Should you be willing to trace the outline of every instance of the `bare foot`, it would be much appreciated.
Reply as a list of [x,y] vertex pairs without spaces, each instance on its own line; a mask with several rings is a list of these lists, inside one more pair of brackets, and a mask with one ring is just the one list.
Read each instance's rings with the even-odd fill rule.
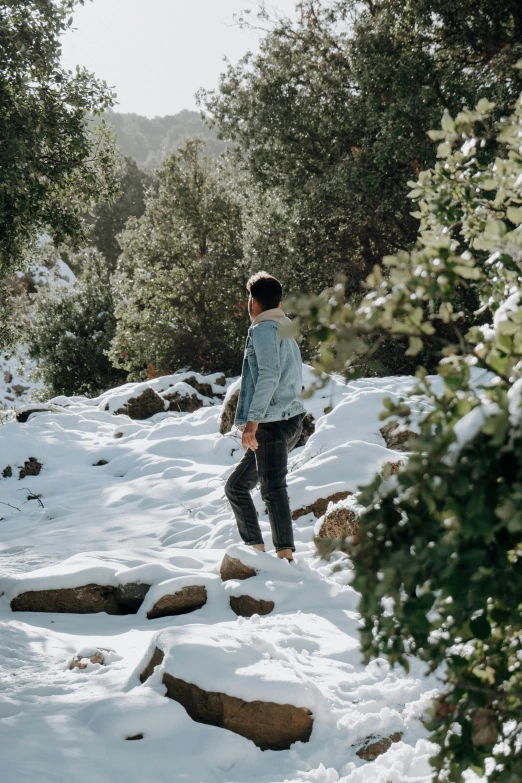
[[251,546],[259,551],[264,552],[265,552],[265,548],[264,544],[255,544]]
[[288,561],[292,561],[293,559],[293,554],[292,549],[288,548],[287,549],[283,549],[278,551],[277,553],[277,557],[281,559],[287,559]]

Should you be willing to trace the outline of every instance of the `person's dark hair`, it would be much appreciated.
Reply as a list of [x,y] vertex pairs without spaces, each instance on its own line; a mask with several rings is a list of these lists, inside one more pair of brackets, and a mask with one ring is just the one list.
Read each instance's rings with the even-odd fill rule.
[[252,297],[256,299],[265,311],[266,310],[278,307],[282,299],[282,285],[276,278],[262,271],[250,277],[247,283],[247,289]]

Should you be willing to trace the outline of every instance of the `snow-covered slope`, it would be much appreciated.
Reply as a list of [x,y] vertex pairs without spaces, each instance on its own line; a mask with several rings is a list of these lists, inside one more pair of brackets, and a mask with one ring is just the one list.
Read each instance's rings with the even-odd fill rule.
[[[113,412],[130,391],[122,387],[93,400],[61,397],[23,423],[7,418],[0,429],[0,477],[0,513],[0,664],[3,670],[0,709],[0,750],[4,783],[47,780],[63,783],[163,783],[182,780],[191,783],[274,783],[310,781],[317,783],[427,783],[430,779],[429,757],[433,751],[420,718],[433,696],[436,681],[425,678],[415,663],[408,676],[379,659],[364,667],[358,645],[357,595],[350,586],[350,568],[339,571],[317,558],[313,538],[316,519],[311,512],[296,519],[297,567],[278,560],[271,553],[244,553],[254,558],[259,575],[247,583],[249,596],[275,602],[272,614],[238,619],[229,606],[229,596],[245,594],[244,583],[220,580],[219,567],[226,549],[237,554],[238,532],[223,492],[224,482],[243,452],[237,434],[219,435],[220,405],[207,405],[192,413],[161,412],[141,422]],[[317,419],[315,435],[290,457],[289,492],[292,510],[341,490],[354,491],[386,463],[405,456],[389,450],[379,432],[383,396],[399,397],[413,384],[413,378],[359,380],[346,386],[337,378],[305,403]],[[159,639],[171,650],[163,665],[170,673],[203,688],[251,701],[257,699],[310,708],[315,719],[310,741],[283,751],[261,751],[253,742],[228,730],[193,722],[180,704],[167,698],[157,673],[141,685],[139,676]],[[11,612],[10,599],[26,591],[75,587],[92,583],[115,587],[136,580],[153,585],[137,614],[120,616]],[[146,613],[159,597],[187,585],[203,585],[207,591],[207,603],[194,613],[149,620]],[[360,759],[355,752],[367,737],[386,737],[400,732],[403,738],[373,762]],[[83,669],[67,667],[75,653],[89,654],[96,648],[107,648],[105,665],[90,663]],[[269,552],[271,543],[265,510],[257,490],[254,497]],[[31,456],[43,465],[39,475],[17,476]],[[124,738],[141,734],[142,741],[125,743]]]

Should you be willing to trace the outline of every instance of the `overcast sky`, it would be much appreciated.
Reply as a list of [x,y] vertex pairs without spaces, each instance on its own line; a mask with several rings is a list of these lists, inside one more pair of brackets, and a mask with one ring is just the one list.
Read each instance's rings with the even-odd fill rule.
[[[84,65],[114,88],[118,95],[117,111],[138,113],[151,117],[177,113],[183,109],[197,109],[194,94],[199,87],[213,88],[217,85],[219,75],[224,68],[223,57],[227,57],[234,63],[246,52],[257,48],[257,34],[234,25],[233,15],[246,8],[251,8],[253,17],[257,6],[256,0],[86,0],[85,6],[78,6],[73,27],[77,28],[63,38],[63,65],[73,70],[77,64]],[[269,0],[268,6],[291,15],[296,0]]]

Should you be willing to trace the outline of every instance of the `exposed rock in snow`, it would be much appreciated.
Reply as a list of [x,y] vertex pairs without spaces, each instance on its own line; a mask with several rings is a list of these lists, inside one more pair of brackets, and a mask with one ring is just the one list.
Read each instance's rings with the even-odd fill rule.
[[29,457],[28,460],[24,461],[23,467],[20,468],[19,475],[19,479],[23,479],[27,476],[38,476],[43,466],[41,462],[38,461],[36,457]]
[[334,504],[344,499],[353,494],[351,491],[340,491],[334,493],[326,498],[319,498],[312,503],[302,508],[292,511],[292,518],[295,522],[299,517],[312,513],[318,518],[324,515],[330,503]]
[[207,592],[205,586],[195,585],[191,586],[186,586],[173,594],[168,594],[161,597],[147,613],[147,617],[151,619],[188,613],[200,608],[207,602]]
[[396,425],[393,423],[389,423],[380,429],[380,431],[385,441],[387,448],[398,451],[408,452],[411,448],[411,441],[418,438],[418,433]]
[[122,613],[117,603],[114,588],[91,584],[79,587],[32,591],[23,592],[11,600],[11,611],[34,612],[70,613],[80,614],[104,612],[113,615]]
[[312,413],[307,413],[303,420],[303,429],[300,437],[295,447],[295,448],[304,447],[315,430],[315,419]]
[[223,581],[232,580],[244,580],[256,575],[256,570],[250,566],[244,564],[238,559],[226,553],[220,567],[220,574]]
[[367,761],[372,761],[389,750],[393,743],[399,743],[402,737],[402,732],[397,732],[388,737],[377,739],[370,737],[367,742],[363,747],[355,752],[358,757]]
[[219,422],[219,431],[221,435],[224,435],[231,431],[233,426],[237,407],[240,390],[240,379],[229,389],[229,393],[225,398]]
[[345,501],[341,500],[340,502],[329,505],[324,516],[318,520],[316,527],[318,539],[344,539],[349,536],[353,537],[353,543],[357,545],[359,536],[359,518],[358,507],[352,502],[345,502],[353,500],[353,496],[348,496]]
[[255,599],[248,595],[242,595],[238,596],[230,596],[230,607],[236,614],[236,615],[249,618],[255,615],[266,615],[270,613],[274,610],[275,605],[273,601],[268,601],[261,599]]
[[146,419],[156,414],[165,410],[165,401],[152,389],[148,386],[138,396],[129,398],[123,406],[114,412],[116,414],[127,414],[131,419],[142,420]]

